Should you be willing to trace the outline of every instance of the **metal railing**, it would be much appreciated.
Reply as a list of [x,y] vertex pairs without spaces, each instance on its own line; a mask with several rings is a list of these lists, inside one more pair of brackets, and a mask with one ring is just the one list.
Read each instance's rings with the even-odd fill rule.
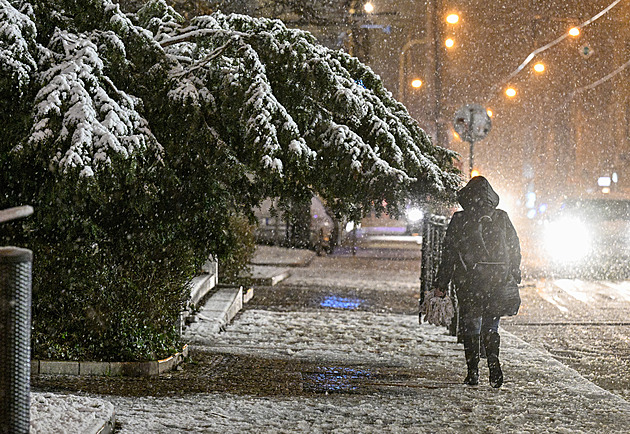
[[[447,217],[439,215],[430,215],[423,221],[422,240],[421,263],[421,274],[420,278],[421,282],[420,305],[424,302],[425,294],[431,290],[438,271],[442,255],[443,247],[443,243],[449,221]],[[453,290],[449,290],[448,296],[452,299],[455,310],[455,316],[451,322],[449,329],[450,334],[454,336],[458,334],[459,321],[458,304],[456,295]]]
[[[30,369],[31,299],[32,267],[32,251],[16,247],[0,247],[0,413],[0,434],[28,433],[30,429]],[[31,206],[23,206],[0,211],[0,223],[28,216],[34,212]]]
[[432,289],[433,282],[437,273],[442,254],[443,242],[447,227],[448,221],[446,217],[437,215],[431,215],[423,221],[422,240],[421,263],[421,298],[424,299],[424,294]]

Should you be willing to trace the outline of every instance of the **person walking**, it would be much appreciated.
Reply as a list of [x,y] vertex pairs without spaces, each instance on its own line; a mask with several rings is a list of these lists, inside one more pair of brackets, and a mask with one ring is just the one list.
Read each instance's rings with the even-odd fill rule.
[[502,307],[497,305],[502,297],[497,297],[497,291],[501,291],[508,285],[515,287],[521,282],[520,264],[521,260],[520,245],[517,234],[506,212],[497,208],[500,198],[484,176],[473,177],[462,189],[457,192],[457,199],[463,210],[455,212],[448,226],[444,240],[441,260],[434,283],[435,295],[444,297],[451,282],[454,287],[460,313],[461,330],[467,367],[467,375],[463,383],[473,386],[479,383],[478,367],[480,356],[480,345],[484,345],[489,371],[489,380],[492,387],[499,388],[503,383],[503,374],[499,360],[500,337],[498,330]]

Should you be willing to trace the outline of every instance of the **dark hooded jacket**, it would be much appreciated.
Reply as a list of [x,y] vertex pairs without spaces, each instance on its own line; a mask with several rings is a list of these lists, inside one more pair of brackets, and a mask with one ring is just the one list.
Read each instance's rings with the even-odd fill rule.
[[499,203],[499,196],[493,189],[487,179],[480,175],[471,179],[466,186],[458,191],[457,198],[463,210],[455,213],[450,222],[444,239],[442,256],[434,286],[444,291],[448,288],[449,281],[454,283],[461,310],[481,314],[483,306],[487,306],[490,288],[472,288],[468,286],[466,276],[467,271],[463,257],[468,252],[483,248],[483,242],[480,237],[479,222],[489,218],[499,224],[504,225],[507,245],[509,278],[520,284],[521,279],[520,264],[521,260],[520,245],[517,234],[506,212],[496,208]]

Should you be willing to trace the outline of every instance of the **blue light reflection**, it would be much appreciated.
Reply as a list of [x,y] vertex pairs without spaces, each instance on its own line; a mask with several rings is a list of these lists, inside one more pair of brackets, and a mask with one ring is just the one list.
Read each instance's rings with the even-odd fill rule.
[[302,376],[307,382],[306,389],[316,392],[336,393],[351,392],[356,391],[359,385],[358,381],[369,378],[373,375],[369,371],[344,367],[330,368],[320,367],[321,372],[306,373]]
[[330,296],[325,298],[321,305],[323,307],[327,307],[339,309],[350,309],[350,310],[359,308],[361,304],[365,303],[365,300],[353,298],[347,298],[336,296]]

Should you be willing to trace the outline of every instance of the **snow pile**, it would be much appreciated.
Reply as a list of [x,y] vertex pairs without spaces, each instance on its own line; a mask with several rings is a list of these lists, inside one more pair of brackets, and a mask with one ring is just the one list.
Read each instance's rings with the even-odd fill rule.
[[80,396],[68,395],[61,395],[49,393],[31,393],[30,423],[31,433],[36,434],[80,433],[87,434],[96,434],[109,423],[113,422],[114,406],[109,402],[98,399]]

